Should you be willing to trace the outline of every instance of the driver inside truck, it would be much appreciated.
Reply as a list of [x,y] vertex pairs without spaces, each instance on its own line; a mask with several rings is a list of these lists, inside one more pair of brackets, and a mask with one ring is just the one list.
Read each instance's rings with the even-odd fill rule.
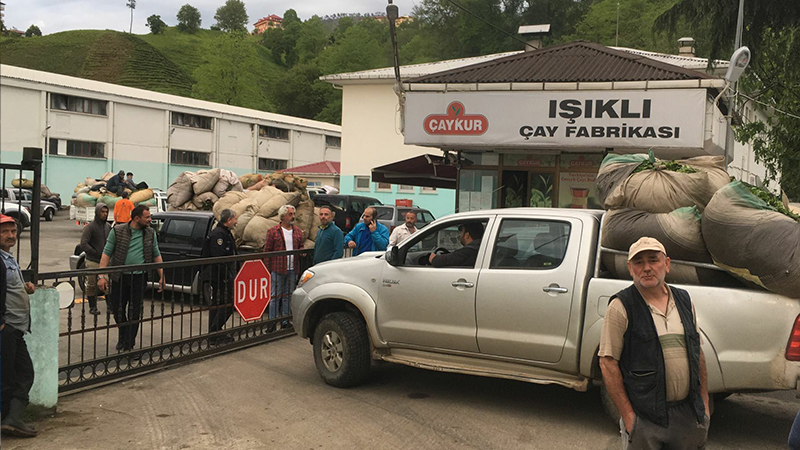
[[430,264],[435,267],[474,267],[477,257],[484,231],[483,223],[477,222],[466,222],[458,226],[459,233],[459,240],[463,247],[450,253],[436,254],[438,253],[431,253],[428,259]]

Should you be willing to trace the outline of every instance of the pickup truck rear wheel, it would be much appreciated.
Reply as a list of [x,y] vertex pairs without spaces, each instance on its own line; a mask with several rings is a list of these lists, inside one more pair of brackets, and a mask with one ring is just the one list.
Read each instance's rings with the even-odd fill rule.
[[365,323],[353,313],[345,312],[335,312],[324,316],[315,330],[313,347],[315,364],[322,379],[328,384],[338,387],[351,387],[362,383],[368,375],[370,366],[370,345]]

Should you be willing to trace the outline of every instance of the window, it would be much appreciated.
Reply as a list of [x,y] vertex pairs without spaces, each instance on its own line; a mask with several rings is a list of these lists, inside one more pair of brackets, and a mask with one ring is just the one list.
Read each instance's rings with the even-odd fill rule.
[[66,155],[71,156],[98,158],[104,158],[104,143],[80,141],[75,141],[67,140]]
[[52,155],[57,155],[58,153],[58,139],[50,138],[49,137],[48,144],[48,153]]
[[398,186],[398,192],[401,193],[414,193],[414,186],[410,185],[402,185],[402,184]]
[[[413,266],[427,266],[429,253],[437,249],[444,249],[450,252],[456,251],[463,247],[460,240],[461,233],[458,228],[467,222],[463,221],[451,222],[437,226],[435,230],[427,227],[418,233],[416,233],[408,240],[404,241],[401,250],[401,260],[406,260],[408,265]],[[485,232],[488,220],[486,219],[468,220],[472,223],[478,222]]]
[[310,187],[321,187],[322,185],[322,183],[318,181],[309,181],[307,186]]
[[537,220],[507,219],[502,222],[494,247],[490,269],[511,269],[544,270],[556,268],[562,263],[566,253],[570,230],[570,224],[563,222],[553,222]]
[[380,182],[378,183],[377,184],[377,191],[380,192],[392,192],[392,185],[389,183]]
[[341,147],[341,137],[331,136],[326,135],[325,138],[326,146],[331,147]]
[[173,164],[199,166],[210,166],[210,157],[209,153],[191,151],[171,149],[171,163]]
[[370,189],[370,181],[369,177],[362,177],[356,176],[355,179],[355,189],[358,191],[369,191]]
[[284,160],[265,158],[258,158],[258,169],[262,171],[273,171],[282,170],[286,169],[288,165],[288,161]]
[[286,140],[288,141],[290,139],[289,135],[290,130],[276,127],[266,126],[259,126],[259,136],[261,137],[273,139]]
[[420,192],[422,194],[436,194],[437,192],[437,188],[432,187],[428,187],[422,186]]
[[171,112],[172,121],[172,125],[181,126],[211,130],[212,128],[212,118],[183,113]]
[[384,220],[393,221],[393,217],[394,209],[389,207],[376,207],[377,217],[376,219],[380,220]]
[[193,229],[194,229],[195,221],[189,220],[171,219],[167,224],[166,228],[162,230],[160,234],[162,242],[166,243],[187,244],[191,244]]
[[105,116],[107,115],[107,102],[85,98],[58,94],[50,94],[51,103],[50,104],[51,109],[68,111]]

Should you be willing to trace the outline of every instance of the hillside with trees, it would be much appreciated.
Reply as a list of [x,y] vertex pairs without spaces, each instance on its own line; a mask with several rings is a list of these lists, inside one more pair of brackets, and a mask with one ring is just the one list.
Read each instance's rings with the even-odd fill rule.
[[[257,35],[244,32],[250,21],[244,0],[227,0],[217,10],[209,29],[203,29],[199,11],[187,3],[172,18],[149,16],[151,34],[135,36],[111,31],[75,31],[39,36],[41,30],[30,28],[28,38],[0,38],[0,61],[4,63],[109,82],[341,124],[341,92],[318,79],[321,75],[386,67],[393,64],[388,24],[381,13],[336,14],[302,20],[290,9],[284,13],[282,26]],[[547,45],[583,39],[603,44],[669,53],[677,52],[677,37],[694,36],[699,56],[728,60],[733,48],[738,0],[456,0],[419,0],[412,11],[401,11],[414,17],[397,27],[400,64],[412,64],[523,49],[516,32],[520,25],[550,23],[552,32],[543,42]],[[759,156],[775,173],[784,172],[783,185],[793,198],[800,198],[800,76],[800,38],[800,3],[795,0],[767,0],[746,3],[743,42],[753,50],[753,62],[742,83],[754,97],[738,99],[737,106],[749,101],[775,112],[770,128],[737,116],[738,138],[755,144]]]

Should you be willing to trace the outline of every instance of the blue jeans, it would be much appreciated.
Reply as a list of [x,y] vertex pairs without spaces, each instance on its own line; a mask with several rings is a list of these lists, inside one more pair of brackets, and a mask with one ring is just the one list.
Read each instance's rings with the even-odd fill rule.
[[278,317],[290,316],[291,312],[290,306],[291,296],[295,286],[295,276],[293,270],[289,270],[287,274],[279,274],[275,272],[271,272],[271,285],[272,283],[271,294],[272,297],[269,304],[269,319],[274,319]]

